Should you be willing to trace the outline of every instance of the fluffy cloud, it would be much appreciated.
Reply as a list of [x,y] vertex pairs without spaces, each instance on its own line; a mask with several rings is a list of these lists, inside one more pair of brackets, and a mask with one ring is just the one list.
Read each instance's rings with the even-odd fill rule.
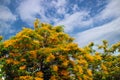
[[[22,21],[26,22],[31,25],[30,23],[32,23],[35,19],[36,18],[38,17],[36,16],[40,17],[41,20],[45,22],[49,22],[54,21],[52,22],[56,22],[60,19],[56,19],[57,14],[61,14],[61,12],[64,13],[65,11],[64,6],[66,3],[66,1],[64,0],[58,1],[60,0],[54,0],[50,1],[44,0],[32,0],[34,1],[28,0],[23,0],[25,1],[21,1],[17,9],[17,13],[18,13]],[[53,13],[51,12],[55,9],[56,11],[56,13]],[[51,14],[52,13],[52,16]]]
[[29,23],[30,23],[35,19],[35,15],[38,13],[42,13],[43,9],[41,11],[41,7],[39,6],[40,2],[40,0],[25,0],[20,3],[18,9],[17,7],[18,15],[19,13],[21,20],[22,18],[22,21]]

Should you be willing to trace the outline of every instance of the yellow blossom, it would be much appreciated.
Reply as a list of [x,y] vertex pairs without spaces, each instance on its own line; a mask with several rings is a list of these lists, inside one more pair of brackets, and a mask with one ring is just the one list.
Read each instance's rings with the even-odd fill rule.
[[35,80],[45,80],[43,78],[35,77]]
[[92,72],[89,68],[87,71],[87,72],[89,76],[92,76]]
[[58,71],[58,66],[57,65],[53,65],[53,68],[52,66],[53,71]]
[[106,71],[107,69],[107,67],[103,64],[101,64],[101,68]]
[[52,53],[47,57],[46,62],[50,62],[50,61],[55,59],[55,57]]
[[89,54],[85,54],[86,58],[90,61],[93,62],[94,61],[94,57],[93,56]]
[[13,59],[7,59],[6,62],[8,64],[13,63]]
[[78,65],[74,67],[74,71],[79,72],[81,74],[83,74],[83,70],[81,66],[79,65]]
[[85,64],[87,68],[87,61],[85,59],[81,59],[77,61],[79,62],[78,63],[85,66]]
[[80,71],[78,72],[82,74],[83,72],[83,70],[81,66],[77,65],[77,70]]
[[83,80],[89,80],[89,78],[85,73],[83,76]]
[[32,76],[20,76],[20,80],[33,80]]
[[17,65],[18,63],[19,65],[19,61],[13,61],[13,64]]
[[96,53],[95,55],[95,59],[99,60],[103,59],[102,58],[99,53]]
[[20,66],[19,69],[22,70],[26,69],[26,65],[22,65],[24,66]]
[[68,65],[68,60],[64,60],[66,61],[63,61],[62,65],[65,67],[69,66]]
[[25,59],[21,59],[22,62],[25,62],[27,60]]
[[40,71],[36,73],[36,77],[43,77],[43,73]]
[[61,73],[61,75],[66,76],[70,73],[69,72],[65,70],[62,70]]
[[31,54],[31,58],[36,58],[37,56],[37,55],[36,51],[31,51],[30,54]]
[[60,60],[62,60],[62,62],[65,58],[65,56],[61,55],[59,55]]
[[50,79],[51,80],[57,80],[55,76],[51,76]]

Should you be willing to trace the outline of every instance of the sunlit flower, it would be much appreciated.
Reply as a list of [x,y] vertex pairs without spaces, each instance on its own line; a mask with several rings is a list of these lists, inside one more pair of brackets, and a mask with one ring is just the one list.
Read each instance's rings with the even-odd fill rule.
[[58,66],[57,65],[53,65],[52,67],[53,71],[58,71]]
[[46,62],[50,62],[50,61],[55,59],[55,57],[52,53],[47,57]]
[[92,76],[92,72],[89,68],[87,71],[87,72],[89,76]]
[[7,59],[6,62],[8,64],[13,63],[13,59]]
[[99,60],[103,59],[102,58],[99,53],[96,53],[95,55],[95,59]]
[[37,56],[37,55],[36,51],[31,51],[30,54],[31,54],[31,58],[36,58]]
[[36,73],[36,76],[39,77],[43,77],[43,73],[40,71]]
[[101,64],[101,68],[106,71],[107,69],[107,67],[103,64]]
[[22,70],[26,69],[26,65],[22,65],[24,66],[20,66],[19,69]]
[[45,80],[43,78],[35,77],[35,80]]
[[68,66],[68,60],[64,60],[66,61],[63,61],[62,65],[66,67]]
[[25,62],[27,60],[25,59],[21,59],[22,62]]
[[14,64],[16,65],[20,63],[19,61],[14,60],[13,63]]
[[66,76],[70,73],[69,72],[65,70],[62,70],[61,73],[61,75]]
[[51,76],[50,79],[51,80],[57,80],[55,76]]
[[20,80],[33,80],[33,77],[31,76],[20,76]]
[[86,58],[90,61],[92,61],[90,62],[94,61],[94,57],[93,56],[89,54],[85,54]]

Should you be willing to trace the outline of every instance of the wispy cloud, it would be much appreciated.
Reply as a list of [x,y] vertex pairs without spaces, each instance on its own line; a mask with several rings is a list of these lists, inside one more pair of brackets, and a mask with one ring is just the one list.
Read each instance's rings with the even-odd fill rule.
[[7,34],[12,33],[11,30],[12,32],[11,27],[12,24],[15,20],[16,22],[16,16],[11,12],[9,8],[3,5],[1,5],[0,8],[0,35],[4,35],[5,36]]
[[16,16],[12,13],[8,7],[4,6],[0,6],[0,17],[1,15],[0,20],[3,21],[7,22],[10,21],[11,22],[16,20]]
[[120,35],[120,31],[119,33],[120,29],[120,18],[117,19],[109,23],[102,26],[101,26],[88,30],[85,31],[77,34],[76,36],[75,34],[76,42],[79,43],[80,46],[84,46],[88,44],[90,42],[94,42],[98,44],[102,41],[100,40],[104,40],[104,39],[109,41],[110,43],[114,43],[120,40],[120,37],[117,35]]
[[120,17],[120,0],[109,0],[108,6],[107,4],[105,8],[106,9],[104,9],[97,15],[96,16],[94,19],[94,20],[98,20],[96,21],[101,20],[102,20],[110,18],[115,18]]
[[107,20],[108,19],[113,18],[115,19],[111,20],[111,22],[106,23],[100,26],[97,26],[91,29],[81,32],[80,32],[76,35],[74,35],[76,39],[76,42],[79,43],[80,46],[84,46],[88,44],[90,42],[94,42],[98,44],[100,44],[102,40],[106,39],[107,40],[111,43],[109,44],[112,44],[120,40],[119,36],[120,34],[119,30],[120,32],[120,7],[119,9],[120,5],[119,6],[120,2],[119,0],[113,1],[115,0],[110,0],[108,4],[100,13],[95,16],[91,18],[94,22],[93,24],[97,22],[98,23],[101,21]]
[[[76,28],[82,28],[83,26],[87,26],[91,24],[92,22],[92,20],[89,20],[89,12],[87,11],[78,11],[80,12],[76,12],[70,15],[68,15],[65,17],[66,18],[56,24],[57,25],[64,25],[65,27],[65,31],[67,32],[71,32]],[[88,20],[86,20],[87,17]]]

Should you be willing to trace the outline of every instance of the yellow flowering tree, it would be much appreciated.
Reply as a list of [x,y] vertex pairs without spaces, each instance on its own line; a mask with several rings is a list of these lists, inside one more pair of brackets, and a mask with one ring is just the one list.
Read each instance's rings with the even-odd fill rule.
[[[66,34],[61,26],[59,26],[53,27],[52,25],[44,23],[40,23],[38,19],[37,19],[34,24],[34,28],[36,28],[33,30],[29,28],[23,28],[23,30],[18,33],[13,37],[10,39],[3,42],[3,46],[5,50],[1,51],[1,54],[3,54],[1,61],[5,60],[4,61],[4,65],[3,63],[2,71],[6,80],[58,80],[60,79],[65,80],[82,79],[84,74],[89,78],[91,75],[91,71],[87,69],[88,66],[87,67],[88,64],[84,57],[83,58],[78,60],[76,56],[82,55],[82,53],[80,53],[80,49],[79,49],[77,44],[73,43],[73,38],[72,38],[67,34]],[[88,73],[84,73],[87,71],[85,70],[88,70]],[[90,74],[90,76],[88,75],[86,74]]]
[[26,28],[24,28],[18,33],[13,37],[8,40],[4,41],[2,41],[2,37],[0,35],[0,75],[6,79],[4,80],[119,80],[120,78],[120,55],[114,55],[114,53],[119,53],[120,51],[120,42],[119,42],[115,44],[111,47],[110,48],[106,40],[103,41],[103,45],[99,45],[97,50],[94,49],[94,43],[90,43],[90,44],[82,48],[79,48],[78,45],[73,42],[74,39],[64,32],[63,28],[61,26],[57,26],[53,27],[52,25],[45,23],[41,23],[38,18],[34,23],[34,29]]

